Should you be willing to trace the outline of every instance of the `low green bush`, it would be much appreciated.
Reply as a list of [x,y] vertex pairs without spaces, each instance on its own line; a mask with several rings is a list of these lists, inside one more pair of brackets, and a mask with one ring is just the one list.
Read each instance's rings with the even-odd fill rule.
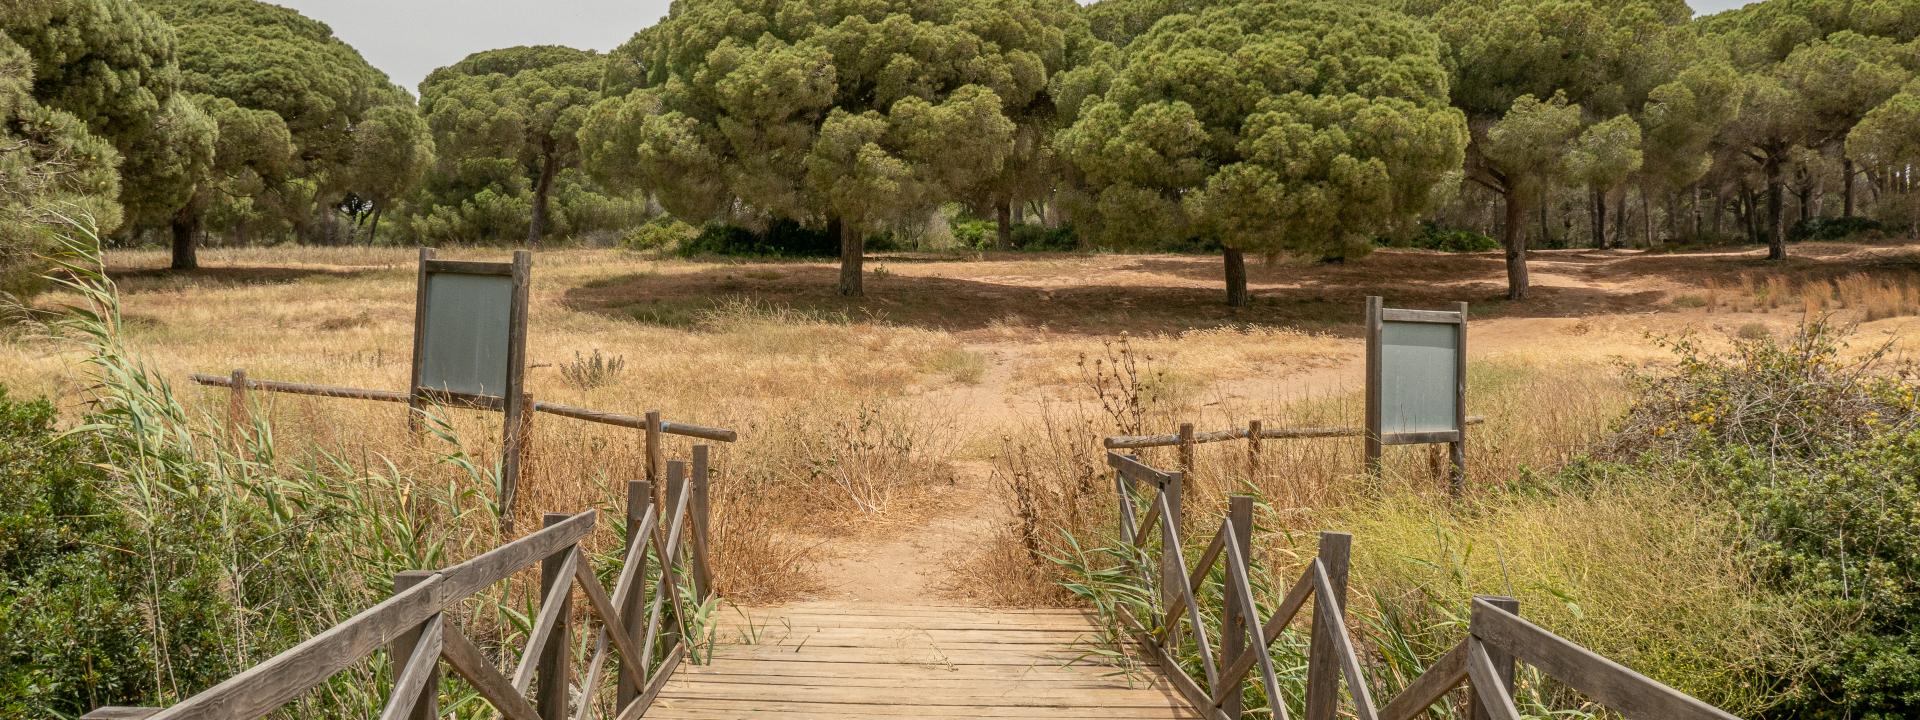
[[[761,257],[789,257],[806,258],[837,257],[841,250],[838,236],[823,229],[808,227],[789,219],[776,219],[761,231],[733,225],[710,224],[700,230],[697,235],[679,245],[678,254],[687,257],[707,255]],[[876,233],[867,238],[866,247],[867,251],[885,251],[898,249],[891,233]]]
[[1418,231],[1403,239],[1395,240],[1384,237],[1375,240],[1380,245],[1449,252],[1483,252],[1497,250],[1501,247],[1498,241],[1487,235],[1464,229],[1444,229],[1432,222],[1422,222]]
[[[1072,226],[1063,224],[1057,227],[1026,223],[1012,225],[1010,241],[1013,249],[1028,251],[1069,251],[1079,249],[1079,236]],[[949,220],[949,228],[956,242],[963,247],[978,250],[993,250],[998,240],[998,227],[996,222],[962,215]]]
[[1886,228],[1881,222],[1867,217],[1855,216],[1853,217],[1814,217],[1797,222],[1788,229],[1788,240],[1797,242],[1802,241],[1842,240],[1865,234],[1885,232]]
[[1624,419],[1610,453],[1626,460],[1628,471],[1649,478],[1690,483],[1723,504],[1733,545],[1760,586],[1810,616],[1829,619],[1835,627],[1812,638],[1813,647],[1795,657],[1775,658],[1783,671],[1770,680],[1784,695],[1775,715],[1804,718],[1907,718],[1920,708],[1920,619],[1920,417],[1916,383],[1887,364],[1891,345],[1848,352],[1845,331],[1818,319],[1784,340],[1757,334],[1736,339],[1731,351],[1713,353],[1690,337],[1667,342],[1679,361],[1672,369],[1635,377],[1640,399]]
[[625,249],[639,251],[676,251],[685,244],[698,236],[701,231],[693,226],[670,217],[662,216],[631,229],[620,239],[620,246]]

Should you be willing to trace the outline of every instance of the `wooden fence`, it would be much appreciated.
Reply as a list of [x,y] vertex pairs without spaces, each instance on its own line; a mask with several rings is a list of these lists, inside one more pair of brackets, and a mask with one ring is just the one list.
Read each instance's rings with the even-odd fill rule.
[[[1257,676],[1270,706],[1259,715],[1284,720],[1290,717],[1268,649],[1313,599],[1304,706],[1307,720],[1333,720],[1341,705],[1340,682],[1345,682],[1352,715],[1360,720],[1413,720],[1461,685],[1470,689],[1469,708],[1474,720],[1519,720],[1513,698],[1515,661],[1524,662],[1600,704],[1628,717],[1652,720],[1739,720],[1731,715],[1615,663],[1518,616],[1518,601],[1497,597],[1474,597],[1467,636],[1382,706],[1375,703],[1360,652],[1348,629],[1345,613],[1351,536],[1341,533],[1321,533],[1318,556],[1309,561],[1272,614],[1262,617],[1253,592],[1249,562],[1253,529],[1253,500],[1243,495],[1232,498],[1225,518],[1191,569],[1187,566],[1182,530],[1183,473],[1159,471],[1132,456],[1108,452],[1108,464],[1115,472],[1122,541],[1141,554],[1141,580],[1158,589],[1154,618],[1136,618],[1123,611],[1123,620],[1147,657],[1158,664],[1180,694],[1207,720],[1241,720],[1244,683]],[[1218,637],[1209,637],[1205,615],[1195,597],[1217,564],[1225,564]],[[1202,677],[1189,676],[1177,658],[1190,632]],[[1138,495],[1145,500],[1145,520],[1137,518]],[[1160,542],[1151,542],[1157,526]]]
[[[1108,450],[1177,447],[1179,472],[1191,474],[1193,470],[1195,450],[1198,445],[1247,439],[1246,464],[1249,478],[1255,476],[1262,470],[1263,440],[1278,440],[1365,437],[1368,433],[1364,427],[1265,428],[1262,419],[1252,419],[1246,427],[1215,431],[1197,432],[1193,423],[1181,423],[1176,434],[1106,436],[1102,444]],[[1469,416],[1463,421],[1470,426],[1485,423],[1483,416]],[[1436,454],[1436,468],[1441,461]]]
[[[545,528],[459,564],[439,570],[400,573],[390,598],[268,660],[170,707],[103,707],[83,718],[251,720],[276,710],[386,646],[396,674],[379,717],[383,720],[438,718],[439,674],[443,666],[464,680],[485,703],[509,720],[583,720],[592,716],[629,720],[643,716],[673,671],[689,653],[689,612],[682,595],[704,604],[713,593],[708,561],[707,446],[696,446],[692,474],[683,461],[669,461],[666,504],[656,505],[648,481],[628,483],[624,563],[611,592],[599,581],[580,545],[596,525],[596,511],[546,515]],[[536,565],[540,573],[541,602],[526,643],[511,673],[504,673],[456,626],[455,615],[465,599]],[[571,597],[577,585],[588,602],[580,616],[599,624],[593,652],[581,678],[573,678],[572,655],[575,615]],[[612,654],[617,654],[613,713],[596,713]],[[649,562],[658,563],[658,577],[649,596],[646,579]]]
[[[666,434],[729,443],[738,440],[734,430],[665,421],[658,411],[649,411],[643,416],[633,416],[534,400],[532,394],[522,394],[523,407],[528,411],[519,414],[520,426],[514,434],[515,448],[523,462],[534,451],[531,436],[534,413],[545,413],[590,422],[641,430],[643,435],[646,480],[660,487],[664,456],[663,440]],[[406,392],[268,380],[250,379],[244,369],[236,369],[227,377],[193,373],[188,378],[198,385],[229,388],[228,417],[229,440],[237,442],[242,428],[249,427],[251,420],[249,392],[254,391],[409,404],[411,399]],[[467,396],[435,397],[449,406],[500,411],[501,399]],[[503,517],[510,523],[518,489],[509,476],[503,479],[500,501]]]

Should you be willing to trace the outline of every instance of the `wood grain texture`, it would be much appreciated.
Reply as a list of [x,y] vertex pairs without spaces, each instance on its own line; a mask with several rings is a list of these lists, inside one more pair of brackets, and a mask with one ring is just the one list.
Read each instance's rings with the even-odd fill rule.
[[1597,702],[1630,718],[1653,720],[1738,720],[1736,716],[1691,697],[1547,631],[1519,617],[1503,611],[1485,599],[1476,599],[1473,604],[1470,625],[1472,635],[1492,648],[1497,648],[1580,691]]
[[711,665],[680,665],[664,683],[645,718],[947,718],[1201,718],[1165,678],[1152,671],[1124,672],[1093,653],[1101,634],[1090,616],[1075,610],[1007,611],[987,608],[810,602],[769,608],[749,608],[722,624]]

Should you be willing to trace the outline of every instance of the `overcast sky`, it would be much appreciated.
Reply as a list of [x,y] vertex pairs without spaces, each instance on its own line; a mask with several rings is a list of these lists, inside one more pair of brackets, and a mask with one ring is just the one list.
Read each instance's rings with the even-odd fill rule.
[[[413,91],[428,72],[477,51],[518,45],[557,44],[604,51],[615,48],[640,29],[653,24],[667,12],[668,0],[367,0],[272,0],[329,24],[338,36],[355,47],[374,65],[388,73],[394,81]],[[1745,4],[1750,0],[1688,0],[1697,12],[1713,12]]]

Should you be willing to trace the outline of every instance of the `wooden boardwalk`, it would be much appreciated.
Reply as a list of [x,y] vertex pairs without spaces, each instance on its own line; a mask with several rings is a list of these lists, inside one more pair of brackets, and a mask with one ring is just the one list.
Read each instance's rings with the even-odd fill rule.
[[1160,677],[1142,670],[1128,676],[1089,653],[1097,636],[1091,619],[1077,610],[1007,610],[937,606],[815,602],[745,610],[745,616],[726,609],[712,663],[705,665],[680,664],[645,717],[664,719],[779,718],[790,719],[909,717],[936,720],[951,718],[1198,718]]

